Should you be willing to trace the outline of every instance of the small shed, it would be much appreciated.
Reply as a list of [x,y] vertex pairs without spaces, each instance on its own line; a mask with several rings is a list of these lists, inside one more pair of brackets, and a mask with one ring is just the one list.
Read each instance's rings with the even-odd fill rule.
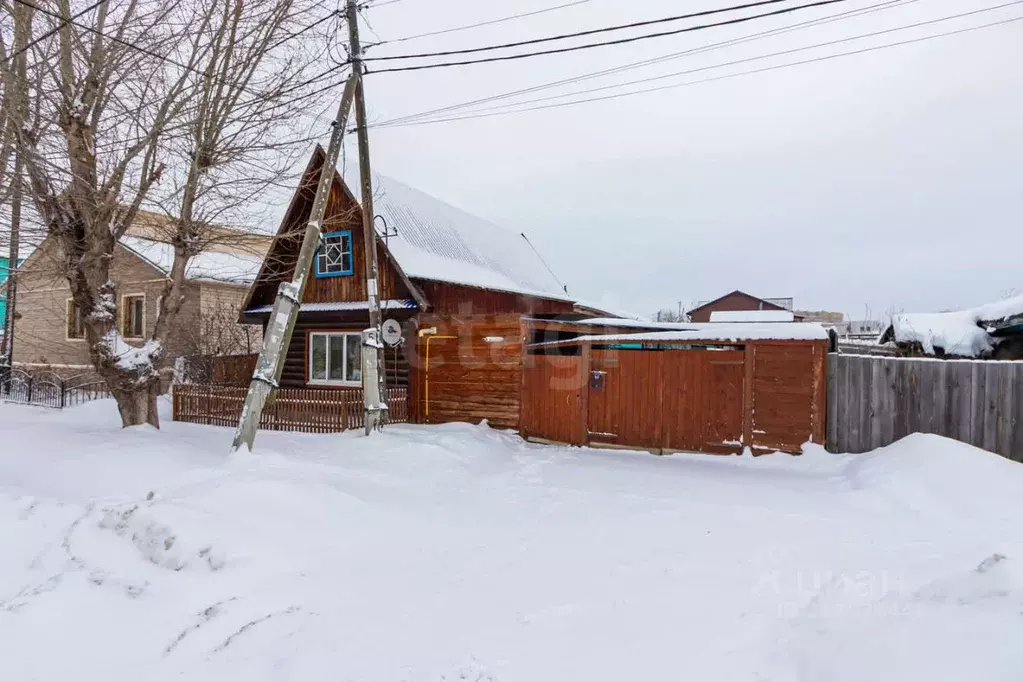
[[569,338],[579,328],[533,329],[532,339],[561,338],[527,344],[523,373],[520,430],[524,437],[543,442],[640,449],[663,453],[688,451],[735,455],[748,447],[756,454],[778,451],[797,453],[805,442],[825,443],[827,333],[821,325],[804,323],[774,324],[681,324],[668,331],[584,334]]

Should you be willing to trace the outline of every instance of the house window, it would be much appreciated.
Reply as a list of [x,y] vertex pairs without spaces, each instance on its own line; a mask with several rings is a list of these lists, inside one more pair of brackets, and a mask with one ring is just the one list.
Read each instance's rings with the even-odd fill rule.
[[326,277],[349,276],[354,272],[353,260],[352,237],[351,231],[330,232],[323,236],[316,257],[315,277]]
[[145,333],[145,295],[127,295],[122,298],[122,333],[125,338],[132,338],[134,339],[143,338]]
[[309,384],[334,385],[361,385],[361,364],[362,360],[361,337],[360,333],[311,333],[309,343]]
[[66,337],[69,339],[81,339],[85,338],[84,316],[82,310],[74,303],[73,299],[68,299],[66,303]]

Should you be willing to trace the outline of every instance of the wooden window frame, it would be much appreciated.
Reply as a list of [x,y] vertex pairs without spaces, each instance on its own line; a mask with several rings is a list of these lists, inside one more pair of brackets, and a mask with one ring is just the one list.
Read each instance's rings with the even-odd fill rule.
[[[326,278],[352,276],[354,273],[355,255],[354,250],[354,242],[351,230],[341,230],[323,234],[321,238],[321,242],[314,256],[314,278]],[[320,258],[323,250],[326,246],[326,239],[333,237],[341,237],[347,240],[350,260],[348,269],[335,272],[322,272],[320,269]]]
[[82,332],[81,336],[71,336],[69,332],[71,328],[71,315],[73,310],[77,308],[72,297],[67,297],[65,304],[65,324],[64,328],[66,341],[86,341],[84,315],[83,313]]
[[[306,330],[306,346],[304,362],[305,372],[305,382],[307,386],[333,388],[358,388],[362,387],[361,377],[358,381],[346,381],[326,379],[312,379],[312,357],[313,349],[312,340],[314,336],[326,336],[337,335],[352,336],[357,337],[361,345],[361,331],[349,329],[326,329],[322,330]],[[329,342],[328,340],[327,354],[328,362],[327,373],[329,377]],[[345,355],[347,358],[347,339],[346,341]]]
[[[144,340],[146,336],[147,323],[146,302],[146,294],[143,292],[126,294],[121,296],[120,314],[119,315],[118,324],[122,337],[128,340]],[[125,315],[128,310],[126,300],[132,298],[142,298],[142,307],[141,334],[136,336],[126,334],[127,329]]]

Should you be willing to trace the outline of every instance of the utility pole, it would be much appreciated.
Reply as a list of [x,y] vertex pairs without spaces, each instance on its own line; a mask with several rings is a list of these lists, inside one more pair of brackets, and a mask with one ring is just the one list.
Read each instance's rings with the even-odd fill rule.
[[363,57],[358,24],[358,9],[356,0],[346,0],[346,9],[353,73],[357,80],[355,95],[355,108],[358,144],[361,191],[361,200],[369,322],[369,327],[363,334],[363,370],[364,418],[366,434],[382,426],[387,410],[382,359],[382,317],[380,307],[376,238],[373,205],[373,194],[363,78]]
[[231,450],[236,452],[244,442],[251,451],[263,408],[271,392],[278,388],[285,352],[290,343],[308,277],[319,242],[329,191],[334,177],[349,113],[355,93],[358,76],[354,72],[348,79],[337,114],[319,179],[313,205],[303,238],[292,281],[280,283],[264,337],[261,352],[255,368]]

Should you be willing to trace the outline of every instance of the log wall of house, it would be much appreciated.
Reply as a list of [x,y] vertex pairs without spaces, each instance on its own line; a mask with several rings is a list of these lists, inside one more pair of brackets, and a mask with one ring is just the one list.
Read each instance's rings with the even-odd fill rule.
[[548,314],[568,314],[573,312],[573,304],[569,302],[539,298],[504,292],[419,279],[416,283],[430,304],[430,312],[437,315],[468,316],[514,314],[521,316]]
[[[360,332],[368,326],[368,320],[359,318],[353,315],[344,315],[337,313],[324,313],[319,315],[301,314],[296,322],[292,339],[286,354],[280,381],[281,387],[296,388],[307,388],[308,355],[307,336],[310,331]],[[385,366],[386,382],[389,387],[404,387],[409,386],[410,354],[405,348],[394,349],[389,347],[385,350]],[[393,317],[406,325],[414,316],[413,311],[400,312],[388,312],[387,317]],[[406,338],[410,339],[408,343],[414,346],[415,331],[406,331]],[[327,390],[331,387],[316,386]]]
[[463,421],[477,423],[485,419],[493,426],[517,429],[519,418],[523,338],[520,314],[472,316],[454,316],[427,314],[419,318],[420,329],[435,327],[437,333],[416,338],[411,396],[414,421],[428,423]]

